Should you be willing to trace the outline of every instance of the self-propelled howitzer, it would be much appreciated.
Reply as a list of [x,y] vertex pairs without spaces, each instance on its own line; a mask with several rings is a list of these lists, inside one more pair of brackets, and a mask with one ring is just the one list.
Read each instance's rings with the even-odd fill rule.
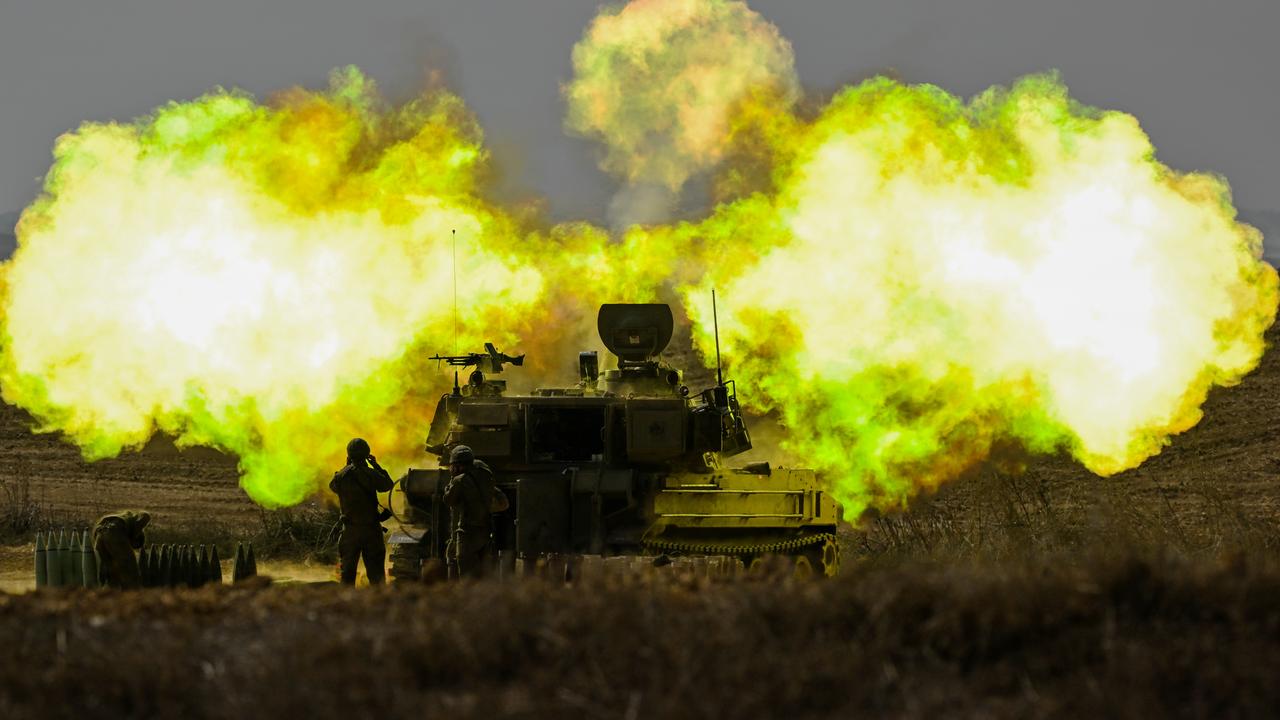
[[[539,389],[528,395],[507,395],[505,383],[488,377],[519,361],[487,345],[485,353],[438,358],[460,367],[475,366],[468,379],[439,400],[426,443],[428,451],[445,463],[452,447],[465,443],[494,470],[496,483],[510,499],[510,508],[494,517],[492,548],[509,570],[519,558],[526,565],[548,556],[685,555],[732,556],[748,567],[767,554],[791,557],[800,573],[834,574],[839,564],[835,533],[841,509],[817,480],[813,470],[775,467],[763,462],[728,468],[723,461],[751,448],[751,440],[732,380],[691,396],[679,373],[659,358],[673,336],[673,316],[666,304],[607,304],[600,307],[597,325],[602,342],[616,358],[616,368],[600,371],[596,352],[579,353],[579,382],[573,387]],[[450,475],[447,466],[410,470],[398,483],[404,498],[404,527],[390,538],[393,578],[419,578],[424,560],[443,559],[449,531],[449,513],[441,498]]]

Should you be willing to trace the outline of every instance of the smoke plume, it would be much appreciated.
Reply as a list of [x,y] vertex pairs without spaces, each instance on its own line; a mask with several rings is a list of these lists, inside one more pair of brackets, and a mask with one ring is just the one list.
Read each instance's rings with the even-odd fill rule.
[[239,455],[249,495],[266,506],[295,503],[313,491],[320,470],[351,435],[363,435],[391,456],[411,457],[433,402],[404,402],[442,377],[426,371],[425,350],[452,347],[451,230],[456,230],[469,301],[459,307],[465,327],[480,327],[501,341],[504,314],[529,312],[540,291],[541,275],[501,254],[517,238],[503,216],[472,193],[483,152],[478,131],[456,97],[444,93],[398,108],[383,107],[373,86],[355,70],[336,72],[329,92],[290,91],[264,107],[237,93],[217,92],[188,103],[174,103],[131,125],[89,123],[58,141],[44,196],[21,217],[19,248],[6,269],[4,342],[0,377],[6,401],[30,409],[45,429],[62,431],[94,459],[143,444],[157,429],[177,436],[181,445],[211,445]]
[[568,109],[566,127],[572,132],[599,140],[603,145],[602,167],[641,190],[624,190],[615,200],[610,215],[614,227],[625,228],[634,218],[643,221],[666,214],[673,202],[661,196],[661,186],[675,193],[692,175],[720,163],[729,139],[729,120],[735,106],[755,90],[771,89],[786,103],[799,96],[791,46],[774,27],[742,2],[729,0],[640,0],[612,9],[603,10],[573,51],[574,79],[564,88]]
[[[557,383],[572,376],[572,350],[596,344],[590,330],[599,303],[653,301],[673,291],[693,320],[695,345],[711,359],[709,290],[718,288],[723,356],[747,406],[780,418],[786,451],[815,467],[850,512],[895,506],[954,477],[1008,442],[1039,452],[1069,452],[1100,475],[1136,466],[1197,421],[1208,389],[1234,383],[1257,364],[1277,303],[1277,272],[1260,261],[1260,234],[1237,220],[1224,179],[1164,167],[1135,117],[1076,104],[1054,75],[1033,76],[965,102],[938,88],[877,78],[839,92],[825,107],[800,115],[790,49],[773,27],[739,1],[639,0],[601,13],[575,51],[567,127],[603,142],[605,166],[628,184],[620,214],[650,222],[695,172],[711,171],[718,205],[700,221],[635,225],[617,235],[581,222],[545,227],[524,208],[498,207],[484,198],[487,156],[478,127],[457,96],[437,90],[401,106],[388,105],[359,70],[339,70],[327,91],[289,90],[264,103],[226,90],[166,106],[131,124],[88,123],[59,139],[43,195],[20,219],[18,251],[3,267],[0,388],[6,401],[28,409],[44,431],[62,433],[95,459],[140,446],[158,431],[236,454],[249,496],[266,506],[292,505],[323,486],[349,436],[364,435],[394,472],[425,460],[421,446],[435,401],[453,378],[425,358],[438,350],[474,351],[484,340],[530,356],[520,375],[527,385]],[[454,257],[460,298],[454,320]]]
[[719,286],[726,310],[720,317],[722,347],[756,408],[776,410],[789,428],[786,448],[821,468],[851,512],[900,505],[921,489],[934,487],[987,456],[995,443],[1012,441],[1039,452],[1066,451],[1103,476],[1137,465],[1196,422],[1209,387],[1234,383],[1257,364],[1277,303],[1277,273],[1263,262],[1258,231],[1237,222],[1225,181],[1211,175],[1178,173],[1156,162],[1151,144],[1133,116],[1079,106],[1054,76],[1033,76],[1008,89],[993,88],[967,104],[937,88],[876,79],[842,92],[810,123],[791,118],[761,136],[775,162],[777,191],[722,206],[704,225],[703,234],[733,238],[732,245],[765,249],[737,263],[731,250],[687,296],[708,351],[706,285]]

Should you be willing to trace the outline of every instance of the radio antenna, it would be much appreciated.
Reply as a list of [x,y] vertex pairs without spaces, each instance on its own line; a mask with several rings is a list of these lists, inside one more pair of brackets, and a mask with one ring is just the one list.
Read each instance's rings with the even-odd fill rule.
[[718,316],[716,302],[716,293],[714,288],[712,288],[713,314],[713,324],[715,340],[717,367],[717,384],[723,386],[723,380],[721,366],[720,347],[718,335]]
[[[453,285],[453,326],[454,342],[453,349],[455,356],[458,351],[458,323],[457,300],[457,275],[456,246],[456,229],[452,229],[452,263]],[[456,375],[455,373],[455,387],[456,385]]]

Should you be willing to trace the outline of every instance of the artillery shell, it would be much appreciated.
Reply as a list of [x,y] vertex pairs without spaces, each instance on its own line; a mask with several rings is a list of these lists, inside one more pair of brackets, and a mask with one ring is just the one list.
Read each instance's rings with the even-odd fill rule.
[[208,581],[209,569],[209,558],[207,546],[200,544],[198,551],[198,559],[196,569],[195,581],[197,587],[202,586]]
[[201,584],[203,573],[199,555],[201,551],[194,545],[188,545],[187,550],[188,562],[186,575],[185,577],[187,586],[193,588],[197,587]]
[[258,574],[257,565],[252,543],[250,542],[247,546],[246,553],[247,577],[253,577]]
[[59,587],[63,586],[61,553],[64,540],[60,531],[58,538],[52,542],[46,553],[46,574],[48,587]]
[[161,572],[160,585],[166,587],[172,587],[174,579],[175,550],[173,546],[165,544],[162,549],[161,556]]
[[72,530],[61,557],[63,582],[64,586],[75,587],[81,585],[80,550],[77,533]]
[[98,571],[96,555],[92,546],[89,532],[85,530],[81,537],[81,551],[80,556],[81,584],[87,588],[94,588],[98,586]]
[[37,587],[43,587],[48,583],[47,574],[46,555],[47,551],[44,538],[41,533],[36,533],[34,556],[36,584]]
[[223,584],[223,575],[218,552],[217,546],[213,545],[211,551],[209,569],[208,582],[216,584]]
[[142,587],[150,587],[152,583],[150,569],[151,547],[145,546],[139,550],[137,560],[140,581]]

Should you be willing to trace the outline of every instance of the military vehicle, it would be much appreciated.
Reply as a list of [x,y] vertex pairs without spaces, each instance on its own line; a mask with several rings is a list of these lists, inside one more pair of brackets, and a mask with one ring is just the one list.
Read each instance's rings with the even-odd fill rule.
[[[507,356],[488,343],[484,353],[433,357],[462,369],[473,368],[466,382],[440,399],[427,438],[427,450],[446,464],[452,447],[465,443],[494,470],[495,481],[511,502],[507,511],[494,516],[493,544],[498,561],[508,572],[543,558],[631,555],[670,556],[731,556],[748,568],[770,554],[790,557],[798,574],[833,575],[839,566],[835,532],[841,509],[809,469],[772,467],[766,461],[728,468],[724,461],[751,448],[751,440],[732,380],[725,383],[717,368],[717,385],[691,396],[680,372],[659,358],[673,336],[672,310],[666,304],[605,304],[599,310],[597,325],[602,344],[615,356],[615,367],[601,372],[597,352],[579,353],[579,381],[572,387],[538,389],[527,395],[508,395],[505,381],[492,379],[508,365],[520,366],[524,358]],[[425,559],[444,557],[449,530],[449,510],[441,500],[450,475],[447,467],[411,469],[397,484],[403,496],[402,528],[389,538],[394,579],[418,578]]]

